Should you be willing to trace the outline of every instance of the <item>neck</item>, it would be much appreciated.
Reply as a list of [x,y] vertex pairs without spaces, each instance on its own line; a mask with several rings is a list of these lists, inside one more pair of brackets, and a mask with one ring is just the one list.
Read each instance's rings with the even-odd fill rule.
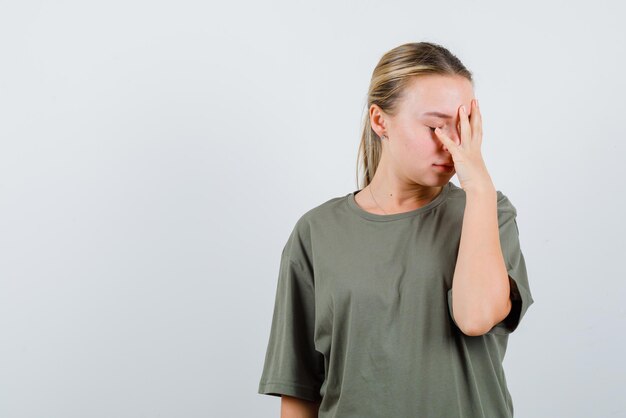
[[369,193],[373,194],[375,200],[374,205],[379,205],[387,213],[395,213],[413,210],[426,205],[436,197],[443,190],[443,186],[433,186],[418,184],[401,177],[390,169],[381,161],[371,182],[368,186],[370,189]]

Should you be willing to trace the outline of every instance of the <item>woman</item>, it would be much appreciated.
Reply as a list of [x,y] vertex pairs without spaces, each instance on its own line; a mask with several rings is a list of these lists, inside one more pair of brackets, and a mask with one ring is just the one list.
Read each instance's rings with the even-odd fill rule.
[[[303,214],[298,220],[282,252],[271,332],[258,392],[282,397],[282,417],[394,418],[417,417],[512,418],[513,406],[502,365],[509,334],[515,330],[533,300],[519,241],[515,206],[494,186],[481,155],[482,129],[480,109],[474,97],[472,75],[454,55],[440,45],[424,42],[401,45],[385,54],[374,70],[368,95],[368,110],[359,151],[364,163],[364,188],[327,201]],[[449,181],[456,172],[460,188]]]

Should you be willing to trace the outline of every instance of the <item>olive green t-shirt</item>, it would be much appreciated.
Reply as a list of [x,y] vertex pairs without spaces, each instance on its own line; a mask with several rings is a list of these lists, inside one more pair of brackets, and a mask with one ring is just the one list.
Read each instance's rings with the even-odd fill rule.
[[502,364],[510,333],[516,329],[532,301],[524,258],[520,246],[515,207],[501,191],[496,191],[500,242],[510,279],[512,308],[508,317],[484,335],[468,336],[458,328],[452,313],[452,281],[459,247],[466,197],[463,189],[448,181],[438,196],[425,206],[408,212],[386,215],[372,214],[362,209],[355,201],[356,191],[329,200],[301,215],[282,250],[271,329],[258,393],[279,396],[283,394],[320,402],[319,418],[385,418],[428,417],[501,418],[513,417],[513,405]]

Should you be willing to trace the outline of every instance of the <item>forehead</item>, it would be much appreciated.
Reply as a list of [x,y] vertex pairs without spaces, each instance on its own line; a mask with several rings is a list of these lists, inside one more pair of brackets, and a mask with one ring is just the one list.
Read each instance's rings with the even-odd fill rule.
[[470,81],[464,77],[457,76],[427,75],[425,76],[417,76],[407,87],[404,92],[401,107],[405,110],[419,116],[444,118],[449,117],[454,118],[457,114],[459,106],[464,105],[469,113],[471,113],[471,102],[474,97],[473,87]]

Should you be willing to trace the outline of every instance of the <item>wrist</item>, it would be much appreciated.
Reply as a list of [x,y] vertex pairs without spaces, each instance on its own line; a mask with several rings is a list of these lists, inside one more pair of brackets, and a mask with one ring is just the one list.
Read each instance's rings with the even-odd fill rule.
[[481,183],[468,186],[464,187],[466,195],[477,196],[494,196],[498,193],[495,187],[492,182],[485,182]]

